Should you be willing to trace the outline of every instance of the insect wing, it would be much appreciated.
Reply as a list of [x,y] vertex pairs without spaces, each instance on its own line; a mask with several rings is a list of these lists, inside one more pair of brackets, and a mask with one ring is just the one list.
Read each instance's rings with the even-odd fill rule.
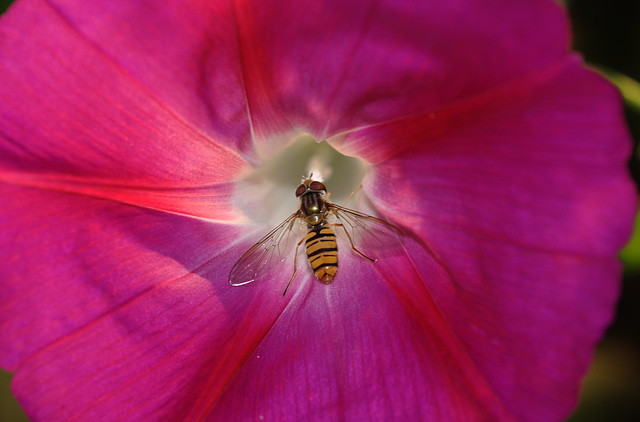
[[230,272],[229,279],[230,284],[236,286],[248,283],[263,277],[285,260],[295,243],[297,243],[295,232],[293,229],[300,213],[296,212],[289,217],[265,236],[240,257]]
[[[335,219],[333,223],[335,233],[342,239],[352,243],[356,248],[366,254],[375,255],[376,252],[383,252],[387,254],[401,249],[402,235],[400,231],[393,225],[381,219],[356,211],[343,207],[334,204],[330,204],[330,209]],[[380,258],[379,254],[370,258]]]

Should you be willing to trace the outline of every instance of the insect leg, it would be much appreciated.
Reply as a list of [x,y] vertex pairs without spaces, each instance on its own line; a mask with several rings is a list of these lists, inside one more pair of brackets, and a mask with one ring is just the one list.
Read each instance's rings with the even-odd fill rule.
[[352,192],[342,205],[343,207],[346,206],[346,205],[356,192],[357,192],[362,188],[362,184],[360,184],[358,188]]
[[377,259],[373,259],[365,255],[356,248],[347,230],[343,224],[336,224],[333,226],[337,226],[342,227],[342,228],[347,236],[351,244],[352,249],[360,255],[365,258],[373,262],[377,262]]
[[305,238],[303,237],[297,245],[294,257],[294,271],[283,293],[284,297],[286,293],[287,292],[290,285],[294,278],[297,271],[297,259],[299,246],[302,244]]

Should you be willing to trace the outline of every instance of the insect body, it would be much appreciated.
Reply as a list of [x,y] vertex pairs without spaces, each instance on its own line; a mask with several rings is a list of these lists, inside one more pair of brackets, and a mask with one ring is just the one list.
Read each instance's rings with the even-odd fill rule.
[[309,262],[317,278],[326,283],[330,283],[336,275],[338,268],[338,251],[336,233],[344,234],[351,245],[352,250],[369,261],[376,262],[357,248],[356,244],[369,250],[382,250],[397,242],[399,232],[390,224],[377,218],[331,203],[328,199],[327,190],[323,183],[310,178],[303,178],[302,184],[295,190],[298,201],[298,210],[248,250],[236,263],[230,272],[229,281],[234,286],[245,284],[262,278],[286,258],[295,242],[292,238],[294,225],[302,221],[306,226],[307,234],[297,242],[294,258],[294,269],[283,295],[286,293],[297,272],[297,260],[299,248],[304,241]]
[[312,268],[318,279],[325,282],[330,282],[336,274],[338,266],[338,256],[336,236],[327,220],[327,213],[330,207],[326,194],[326,188],[321,182],[305,179],[296,191],[296,195],[299,199],[299,212],[307,224],[307,234],[304,239],[308,258]]
[[324,282],[330,282],[335,276],[338,266],[338,253],[336,237],[331,228],[326,222],[308,228],[308,232],[305,238],[306,250],[309,262],[317,278]]

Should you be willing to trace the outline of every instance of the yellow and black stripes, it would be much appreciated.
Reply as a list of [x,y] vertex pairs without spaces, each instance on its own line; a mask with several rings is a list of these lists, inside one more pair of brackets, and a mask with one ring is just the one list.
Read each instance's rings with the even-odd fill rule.
[[338,252],[337,248],[336,237],[332,230],[328,224],[317,224],[319,225],[309,227],[305,240],[307,255],[311,266],[317,278],[324,282],[330,282],[334,277],[337,271],[338,265]]

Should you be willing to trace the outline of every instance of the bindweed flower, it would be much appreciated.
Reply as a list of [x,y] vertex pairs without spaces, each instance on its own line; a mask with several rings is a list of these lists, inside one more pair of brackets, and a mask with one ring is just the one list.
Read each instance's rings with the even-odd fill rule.
[[[625,167],[631,145],[624,126],[618,93],[569,51],[567,17],[555,1],[462,0],[458,1],[138,1],[18,0],[0,20],[0,277],[0,365],[15,374],[11,388],[31,419],[41,421],[192,421],[299,420],[558,421],[571,412],[595,345],[612,318],[621,267],[615,255],[630,234],[636,197]],[[301,252],[296,278],[285,298],[281,294],[293,270],[292,255],[265,280],[237,287],[228,284],[229,272],[241,254],[296,208],[294,188],[311,170],[320,171],[329,190],[344,198],[362,182],[361,193],[370,201],[353,204],[395,224],[403,232],[398,251],[367,262],[339,240],[339,272],[330,285],[315,279]]]

